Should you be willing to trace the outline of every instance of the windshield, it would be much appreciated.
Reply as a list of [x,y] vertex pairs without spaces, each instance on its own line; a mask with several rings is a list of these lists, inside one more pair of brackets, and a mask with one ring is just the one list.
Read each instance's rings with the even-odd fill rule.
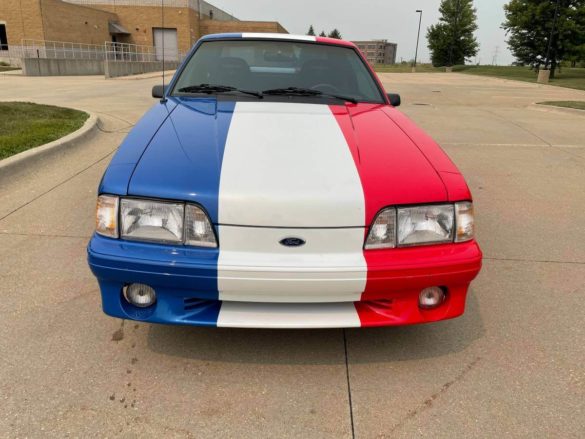
[[[180,75],[173,91],[174,96],[196,93],[201,90],[201,85],[231,87],[235,89],[260,93],[270,91],[274,94],[296,94],[283,89],[292,88],[322,92],[320,96],[330,95],[345,96],[356,101],[379,103],[385,103],[382,95],[372,75],[362,60],[352,48],[321,44],[289,41],[253,40],[227,40],[203,42],[190,59]],[[311,95],[305,92],[304,97]]]

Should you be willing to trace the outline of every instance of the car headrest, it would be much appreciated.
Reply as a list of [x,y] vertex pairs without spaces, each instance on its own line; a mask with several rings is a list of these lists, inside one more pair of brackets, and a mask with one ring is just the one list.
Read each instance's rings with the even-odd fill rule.
[[328,60],[314,59],[305,62],[300,69],[299,76],[300,81],[304,87],[310,87],[322,83],[347,88],[350,84],[352,87],[355,82],[355,75],[349,66],[345,63],[339,60]]
[[247,86],[247,84],[251,75],[251,71],[248,64],[244,59],[236,57],[224,57],[219,58],[215,66],[214,79],[217,84],[233,86],[242,88]]

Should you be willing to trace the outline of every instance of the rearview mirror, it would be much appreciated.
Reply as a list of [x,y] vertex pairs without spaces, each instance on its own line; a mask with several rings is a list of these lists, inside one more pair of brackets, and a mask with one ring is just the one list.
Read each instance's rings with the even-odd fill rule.
[[401,98],[399,94],[388,93],[387,95],[389,99],[390,103],[393,107],[397,107],[401,105]]
[[155,98],[163,98],[168,88],[166,84],[163,88],[163,85],[154,85],[152,89],[152,97]]

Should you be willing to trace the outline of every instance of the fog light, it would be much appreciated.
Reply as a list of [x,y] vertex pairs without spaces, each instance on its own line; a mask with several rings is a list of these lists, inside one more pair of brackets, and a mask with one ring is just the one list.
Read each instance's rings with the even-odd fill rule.
[[142,284],[138,284],[134,283],[124,288],[124,296],[127,301],[133,305],[141,308],[145,308],[153,305],[156,301],[156,295],[155,291],[152,287]]
[[436,286],[423,289],[420,294],[419,299],[419,304],[420,308],[427,309],[432,309],[437,307],[442,304],[445,298],[445,294],[442,288]]

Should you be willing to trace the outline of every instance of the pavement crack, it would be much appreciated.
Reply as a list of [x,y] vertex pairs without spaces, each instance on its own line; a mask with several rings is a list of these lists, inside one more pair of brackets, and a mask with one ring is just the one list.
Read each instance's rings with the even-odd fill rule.
[[32,233],[14,232],[4,231],[0,231],[0,235],[13,236],[35,237],[56,238],[82,239],[90,239],[91,235],[80,236],[82,235],[66,235],[52,234]]
[[[446,146],[464,146],[487,147],[524,147],[543,148],[547,148],[550,146],[545,144],[527,143],[484,143],[462,142],[441,142],[441,145]],[[585,145],[577,144],[550,144],[554,148],[571,148],[576,149],[585,148]]]
[[540,260],[534,259],[512,258],[485,257],[484,255],[484,260],[504,261],[513,262],[518,262],[541,263],[554,264],[577,265],[585,265],[585,262],[579,261],[573,261],[551,260]]
[[422,412],[428,409],[432,408],[434,401],[451,388],[455,384],[462,380],[480,361],[481,357],[478,356],[471,362],[453,379],[445,383],[442,387],[427,398],[417,407],[411,410],[396,424],[391,428],[390,433],[394,433],[398,429],[402,427],[406,422],[414,418]]
[[129,133],[128,128],[130,127],[123,127],[118,129],[112,130],[108,130],[101,126],[100,127],[99,121],[96,126],[99,131],[107,134],[120,133]]
[[107,112],[94,112],[98,114],[104,115],[113,119],[115,119],[124,123],[127,124],[127,127],[132,127],[136,124],[134,123],[129,121],[117,115],[112,114]]
[[519,123],[504,117],[493,111],[488,110],[484,109],[479,110],[492,115],[504,122],[514,126],[527,133],[545,144],[550,147],[554,147],[551,143],[545,139]]
[[[553,149],[561,152],[570,157],[579,161],[579,162],[583,161],[583,157],[566,150],[559,146],[553,144],[537,134],[532,131],[528,128],[515,121],[509,119],[493,111],[488,110],[484,108],[479,108],[477,110],[491,115],[503,122],[511,125],[527,133],[536,139],[543,143],[542,147],[549,147]],[[443,100],[465,107],[467,106],[458,100],[452,98],[449,98],[445,95],[443,95]]]
[[352,439],[355,439],[355,427],[354,422],[353,409],[351,389],[351,384],[349,368],[348,353],[346,332],[346,328],[342,329],[344,346],[345,361],[346,371],[347,385],[349,406],[350,418],[351,427]]
[[31,204],[37,200],[50,193],[57,188],[65,184],[80,175],[94,166],[107,159],[111,154],[115,152],[117,148],[107,153],[105,156],[104,156],[93,162],[89,165],[52,187],[45,191],[18,207],[14,209],[5,215],[0,218],[0,222],[15,213],[27,206]]

